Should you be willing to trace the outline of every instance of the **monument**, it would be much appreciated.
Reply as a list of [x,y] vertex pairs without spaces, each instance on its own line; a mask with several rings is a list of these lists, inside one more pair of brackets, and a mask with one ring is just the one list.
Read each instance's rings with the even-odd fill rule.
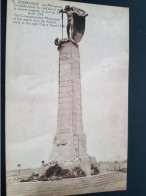
[[64,10],[60,10],[60,13],[62,13],[62,27],[63,25],[63,13],[66,13],[68,21],[67,26],[67,32],[68,38],[63,38],[63,32],[62,34],[62,38],[60,41],[57,37],[54,44],[58,46],[59,56],[59,84],[58,107],[58,113],[57,132],[54,138],[53,145],[51,153],[49,157],[49,162],[54,161],[58,163],[63,167],[69,169],[74,167],[79,166],[83,168],[87,175],[91,175],[91,166],[90,159],[87,153],[87,149],[86,138],[85,134],[83,130],[82,113],[82,105],[81,88],[80,65],[80,60],[79,47],[78,42],[82,39],[85,29],[85,18],[88,14],[84,11],[80,9],[74,7],[66,6]]

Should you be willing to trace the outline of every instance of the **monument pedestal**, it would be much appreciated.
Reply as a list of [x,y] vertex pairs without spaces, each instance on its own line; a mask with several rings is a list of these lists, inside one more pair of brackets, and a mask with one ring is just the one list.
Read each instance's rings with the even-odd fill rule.
[[89,157],[87,154],[86,141],[86,137],[83,131],[82,118],[82,113],[81,90],[80,67],[79,46],[71,40],[67,40],[66,42],[61,43],[58,50],[59,50],[59,84],[58,107],[58,117],[57,132],[53,142],[53,147],[48,161],[53,161],[57,162],[64,167],[81,166],[85,171],[89,176],[89,170],[91,170],[89,162]]

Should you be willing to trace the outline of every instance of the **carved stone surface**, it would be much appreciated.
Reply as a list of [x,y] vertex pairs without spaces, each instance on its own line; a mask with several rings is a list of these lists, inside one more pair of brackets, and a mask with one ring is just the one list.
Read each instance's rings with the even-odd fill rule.
[[83,131],[82,118],[82,111],[81,92],[80,69],[80,63],[79,48],[77,44],[70,40],[60,41],[59,56],[59,88],[58,111],[58,119],[57,132],[54,138],[53,146],[52,151],[49,158],[49,161],[56,161],[64,166],[64,165],[68,166],[81,165],[86,171],[88,174],[87,167],[89,171],[90,169],[89,162],[89,158],[87,154],[86,143],[86,137]]

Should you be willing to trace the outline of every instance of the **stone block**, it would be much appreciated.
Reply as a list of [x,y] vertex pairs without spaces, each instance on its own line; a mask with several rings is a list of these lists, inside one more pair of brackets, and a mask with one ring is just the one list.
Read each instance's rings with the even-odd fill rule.
[[60,57],[60,61],[65,60],[65,62],[68,58],[68,60],[71,59],[71,54],[65,53],[66,54],[62,54]]
[[61,98],[59,99],[59,103],[72,103],[72,97],[71,96],[69,97]]
[[70,75],[68,75],[64,77],[64,75],[60,75],[60,81],[65,81],[72,80],[72,76]]
[[66,59],[60,59],[60,69],[62,66],[63,65],[69,64],[72,65],[72,59],[70,58]]
[[72,111],[67,109],[59,109],[59,115],[66,114],[67,115],[71,115],[72,113]]
[[71,92],[72,92],[72,86],[62,86],[64,87],[60,87],[60,92],[67,92],[65,91],[69,92],[68,91]]
[[68,103],[60,103],[59,105],[59,109],[62,108],[67,108],[72,109],[72,104]]
[[71,126],[72,124],[72,120],[68,119],[67,120],[63,119],[65,120],[58,120],[58,127],[65,126],[66,125],[67,126]]
[[81,111],[81,105],[77,104],[75,105],[73,105],[73,107],[74,109],[79,111],[80,109]]
[[69,116],[69,114],[63,114],[59,115],[58,120],[70,119],[69,120],[71,119],[72,121],[72,116],[71,112]]
[[63,134],[67,134],[71,132],[71,129],[70,128],[64,129],[60,129],[62,128],[58,129],[59,133]]
[[72,72],[71,68],[66,68],[68,69],[63,69],[60,71],[60,75],[65,77],[65,76],[73,74],[72,73]]
[[72,114],[73,112],[73,115],[82,115],[81,111],[73,110]]
[[61,62],[60,67],[61,72],[62,70],[71,69],[72,67],[71,63],[66,64],[62,63]]
[[73,97],[73,92],[71,91],[67,91],[65,92],[60,92],[60,96],[59,94],[60,98],[62,98]]
[[60,87],[65,86],[72,86],[73,84],[74,83],[70,80],[65,81],[67,80],[63,81],[60,81]]

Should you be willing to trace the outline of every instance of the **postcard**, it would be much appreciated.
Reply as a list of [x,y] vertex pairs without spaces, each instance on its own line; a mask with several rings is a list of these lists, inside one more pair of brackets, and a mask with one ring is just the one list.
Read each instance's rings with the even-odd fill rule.
[[126,190],[127,186],[127,164],[128,132],[128,85],[129,63],[129,9],[121,7],[52,0],[7,0],[7,7],[6,63],[6,170],[7,196],[18,195],[40,196],[51,195],[71,195],[112,191],[122,190]]

